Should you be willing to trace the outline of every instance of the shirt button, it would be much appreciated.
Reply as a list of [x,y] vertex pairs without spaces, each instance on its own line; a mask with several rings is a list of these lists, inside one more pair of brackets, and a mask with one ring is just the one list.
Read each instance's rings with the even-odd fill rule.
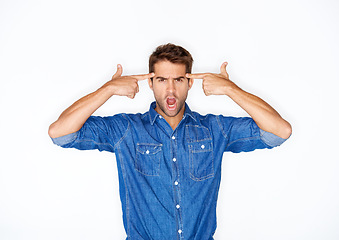
[[159,115],[159,118],[162,119],[163,117]]
[[176,208],[179,209],[180,207],[180,205],[176,205]]
[[175,136],[172,136],[173,141],[175,138]]
[[148,151],[147,149],[146,154],[149,154],[149,150]]
[[201,145],[201,148],[204,149],[205,147],[205,145]]
[[179,184],[178,181],[175,181],[174,184],[177,185]]
[[173,162],[176,162],[177,159],[175,158],[173,158]]
[[182,232],[181,228],[180,230],[179,228],[178,233],[181,234]]

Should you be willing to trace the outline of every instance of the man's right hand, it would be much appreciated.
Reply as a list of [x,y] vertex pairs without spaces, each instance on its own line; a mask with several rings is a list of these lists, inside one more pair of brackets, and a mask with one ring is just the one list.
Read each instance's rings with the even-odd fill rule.
[[138,75],[122,76],[122,71],[123,73],[122,65],[118,64],[116,73],[115,73],[110,81],[106,83],[103,87],[108,87],[112,90],[112,95],[126,96],[132,99],[135,97],[136,93],[140,92],[139,91],[138,81],[141,81],[150,78],[154,77],[154,73],[144,74]]

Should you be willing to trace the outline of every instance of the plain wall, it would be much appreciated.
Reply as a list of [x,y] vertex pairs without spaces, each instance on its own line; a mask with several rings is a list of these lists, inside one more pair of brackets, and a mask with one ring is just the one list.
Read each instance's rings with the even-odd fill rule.
[[[293,136],[279,148],[236,154],[226,153],[223,159],[222,180],[217,209],[218,225],[215,240],[302,240],[339,240],[338,114],[339,46],[339,2],[334,0],[311,1],[301,0],[271,1],[231,0],[227,1],[175,0],[168,1],[152,0],[97,1],[73,0],[46,1],[2,0],[0,4],[0,149],[0,240],[64,240],[125,239],[124,233],[115,156],[106,152],[64,149],[52,144],[47,132],[50,124],[73,102],[103,85],[115,72],[117,63],[123,64],[124,74],[139,74],[148,72],[148,57],[157,45],[170,42],[184,46],[191,52],[195,60],[193,72],[218,72],[223,61],[229,61],[227,69],[231,79],[243,89],[261,97],[274,107],[293,127]],[[201,80],[196,80],[187,101],[191,109],[203,114],[210,113],[237,116],[248,115],[227,96],[205,96],[201,88]],[[147,111],[154,96],[144,80],[140,85],[140,93],[132,100],[125,97],[113,97],[94,114],[105,116],[123,112],[134,113]]]

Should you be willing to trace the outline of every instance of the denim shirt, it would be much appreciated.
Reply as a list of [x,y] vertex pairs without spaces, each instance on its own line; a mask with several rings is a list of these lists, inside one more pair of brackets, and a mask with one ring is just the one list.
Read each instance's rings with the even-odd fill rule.
[[120,197],[122,204],[124,228],[127,234],[127,239],[136,240],[142,239],[165,240],[183,239],[192,240],[212,240],[216,228],[216,206],[221,177],[221,164],[224,151],[236,152],[251,151],[256,149],[271,148],[281,144],[286,140],[261,130],[251,118],[239,118],[211,115],[203,116],[190,110],[186,103],[184,117],[175,130],[154,110],[156,105],[153,101],[149,111],[143,114],[119,114],[108,117],[91,116],[79,131],[62,137],[52,139],[55,144],[67,148],[76,148],[81,150],[96,149],[115,153],[118,167]]

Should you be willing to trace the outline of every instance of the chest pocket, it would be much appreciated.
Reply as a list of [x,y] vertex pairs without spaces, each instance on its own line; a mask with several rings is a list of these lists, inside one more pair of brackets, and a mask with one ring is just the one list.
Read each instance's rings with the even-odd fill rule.
[[138,143],[136,148],[135,169],[139,172],[145,175],[150,176],[159,176],[160,170],[160,165],[161,159],[163,155],[162,150],[162,144],[146,143]]
[[213,151],[213,147],[212,138],[209,130],[202,126],[194,126],[190,125],[186,127],[186,133],[188,144],[189,153],[190,175],[191,179],[198,181],[202,181],[212,177],[214,177],[214,170]]

